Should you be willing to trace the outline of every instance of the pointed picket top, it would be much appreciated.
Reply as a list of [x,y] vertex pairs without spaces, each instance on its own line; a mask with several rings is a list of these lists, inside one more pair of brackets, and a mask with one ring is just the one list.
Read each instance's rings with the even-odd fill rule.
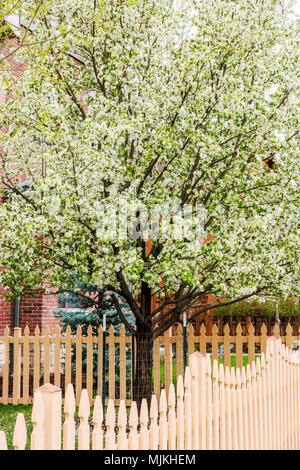
[[138,416],[137,405],[135,401],[133,401],[131,405],[130,413],[129,418],[129,426],[130,430],[129,437],[129,442],[128,444],[129,450],[138,450],[139,448],[139,436],[137,431],[138,421]]
[[92,336],[93,332],[92,326],[90,325],[88,325],[87,332],[87,336],[90,338]]
[[218,361],[216,359],[213,361],[213,365],[212,378],[213,384],[214,382],[218,383],[219,370],[218,369]]
[[184,394],[184,387],[183,382],[183,378],[181,375],[177,377],[177,391],[176,389],[177,398],[183,398]]
[[217,336],[218,334],[218,328],[216,324],[217,323],[214,323],[212,329],[212,334],[213,336]]
[[250,336],[254,335],[255,330],[254,327],[253,323],[251,321],[248,327],[248,335],[252,335]]
[[149,418],[148,413],[148,406],[146,398],[142,399],[140,414],[140,421],[141,429],[147,428]]
[[249,362],[246,367],[246,381],[247,385],[250,385],[251,383],[251,368]]
[[189,323],[187,326],[187,330],[188,336],[193,336],[194,334],[194,327],[192,323]]
[[120,404],[118,412],[118,428],[120,429],[124,429],[126,432],[127,418],[125,400],[120,400]]
[[218,375],[219,381],[220,384],[224,384],[224,378],[225,380],[224,371],[224,365],[221,363],[219,367],[219,371]]
[[246,388],[247,383],[246,376],[246,372],[245,367],[242,367],[241,374],[241,380],[242,388]]
[[241,374],[240,369],[238,366],[236,370],[236,375],[235,379],[237,388],[240,389],[241,387]]
[[168,402],[168,408],[172,407],[175,408],[176,399],[175,394],[175,388],[173,383],[171,383],[169,387]]
[[115,331],[113,325],[111,324],[108,331],[109,331],[109,336],[112,337],[114,336]]
[[109,399],[108,401],[106,417],[106,427],[110,427],[114,428],[115,424],[115,412],[114,401],[113,399]]
[[225,336],[229,336],[230,334],[230,328],[227,322],[224,327],[224,334]]
[[4,450],[8,450],[7,445],[6,436],[4,431],[0,431],[0,451]]
[[72,384],[68,384],[67,386],[64,403],[64,412],[65,416],[67,414],[71,416],[73,416],[75,412],[76,408],[76,404],[75,399],[74,389]]
[[292,327],[289,321],[286,327],[286,335],[292,335]]
[[109,399],[108,401],[106,417],[106,431],[105,446],[106,450],[111,450],[115,449],[115,430],[114,432],[115,424],[115,419],[116,417],[115,412],[114,401],[113,399]]
[[206,377],[210,377],[211,375],[212,370],[211,359],[209,354],[207,354],[206,357]]
[[286,359],[286,349],[287,349],[285,345],[283,343],[281,346],[281,355],[283,360],[285,361]]
[[64,412],[65,420],[63,426],[63,450],[75,450],[75,425],[74,414],[76,409],[76,405],[74,391],[72,384],[68,384],[66,391],[64,405]]
[[13,446],[15,450],[24,450],[25,448],[26,443],[27,439],[27,432],[26,425],[23,413],[18,413],[16,422],[13,435]]
[[179,323],[176,327],[176,336],[178,337],[182,337],[183,335],[183,328],[182,324]]
[[40,329],[38,325],[37,324],[34,330],[34,334],[36,337],[40,336]]
[[81,337],[82,333],[82,330],[80,325],[79,324],[76,330],[76,335],[77,337]]
[[44,335],[47,339],[50,335],[50,330],[49,326],[46,326],[44,331]]
[[277,325],[276,323],[273,329],[273,334],[276,338],[277,340],[279,336],[280,335],[278,323]]
[[189,360],[191,375],[191,381],[197,381],[198,379],[199,372],[198,368],[198,364],[199,364],[197,359],[203,357],[204,357],[204,355],[197,351],[198,352],[195,352],[189,356]]
[[118,414],[118,424],[117,422],[118,430],[118,434],[117,438],[118,446],[118,450],[127,450],[128,448],[128,444],[126,432],[127,418],[125,401],[124,400],[120,400],[120,404]]
[[103,418],[103,411],[102,400],[100,396],[98,394],[95,399],[93,410],[93,414],[92,421],[94,425],[94,427],[102,426]]
[[261,361],[260,357],[258,357],[256,363],[256,378],[260,377],[261,375],[262,370],[261,369]]
[[235,389],[236,382],[236,378],[235,371],[234,367],[231,367],[230,370],[230,387],[232,390]]
[[129,427],[132,428],[136,428],[138,424],[138,416],[137,405],[135,401],[134,400],[131,404],[129,419]]
[[159,409],[159,414],[161,415],[166,413],[167,411],[167,403],[166,390],[162,388],[160,396]]
[[89,397],[87,389],[82,389],[80,399],[79,405],[78,416],[80,417],[81,421],[83,420],[87,420],[90,414],[90,406]]
[[225,381],[224,379],[225,388],[230,387],[230,369],[227,365],[225,368]]
[[251,382],[254,383],[256,379],[256,365],[254,360],[251,365]]
[[206,328],[203,322],[200,327],[200,336],[205,336],[206,334]]
[[103,328],[101,324],[98,328],[98,337],[102,338],[103,332]]
[[103,417],[103,413],[102,400],[101,398],[98,394],[95,399],[93,411],[92,421],[93,425],[92,438],[92,449],[95,450],[102,450],[103,448],[103,431],[102,427]]
[[125,336],[125,327],[123,323],[120,328],[120,336],[123,337]]
[[261,353],[261,370],[263,373],[264,369],[265,371],[266,365],[265,353]]
[[67,325],[66,330],[66,335],[67,337],[71,336],[71,329],[70,325]]
[[188,365],[185,370],[184,385],[184,389],[190,388],[191,386],[191,377],[190,368]]
[[29,337],[30,331],[29,327],[27,324],[24,329],[24,335],[26,338]]
[[236,329],[236,333],[238,336],[242,335],[242,328],[240,323],[238,323]]
[[151,422],[154,421],[156,421],[158,416],[158,408],[157,399],[156,395],[153,394],[151,399],[150,412],[150,416]]
[[4,329],[4,336],[9,336],[10,330],[7,324]]
[[263,323],[260,330],[261,335],[263,336],[267,335],[267,328],[265,323]]
[[61,329],[59,325],[56,325],[55,330],[55,335],[56,337],[60,337],[61,331]]

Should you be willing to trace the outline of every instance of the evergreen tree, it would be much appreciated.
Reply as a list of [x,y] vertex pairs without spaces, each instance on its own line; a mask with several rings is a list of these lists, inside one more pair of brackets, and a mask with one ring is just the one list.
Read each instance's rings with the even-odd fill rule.
[[[105,289],[100,289],[96,286],[90,285],[83,282],[78,282],[72,291],[64,292],[60,294],[60,304],[65,306],[55,311],[56,316],[61,318],[62,331],[66,331],[67,326],[70,326],[72,335],[76,335],[77,327],[81,326],[82,336],[87,336],[88,332],[88,327],[91,326],[93,336],[97,336],[100,324],[103,326],[103,316],[106,315],[106,334],[108,334],[108,329],[112,324],[116,336],[120,335],[120,328],[122,324],[112,299]],[[98,357],[97,349],[93,349],[93,372],[96,377]],[[87,363],[86,344],[82,344],[82,365],[84,371]],[[123,299],[119,299],[119,304],[124,315],[131,310]],[[75,372],[76,348],[75,343],[72,347],[71,359],[72,363],[72,371]],[[128,323],[132,326],[134,325],[134,319],[133,315],[126,315]],[[106,364],[108,364],[108,351],[106,348],[105,355]],[[117,356],[116,361],[116,367],[119,368],[119,359]],[[130,335],[129,329],[125,327],[125,334]],[[131,361],[127,356],[127,365]]]

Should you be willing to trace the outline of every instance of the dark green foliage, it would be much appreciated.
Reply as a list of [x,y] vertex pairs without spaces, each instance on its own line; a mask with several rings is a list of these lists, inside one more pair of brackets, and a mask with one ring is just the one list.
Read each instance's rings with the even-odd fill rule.
[[[72,335],[76,335],[77,327],[81,326],[82,336],[87,336],[88,328],[91,325],[93,336],[98,336],[99,325],[103,325],[103,315],[106,314],[106,332],[112,324],[114,328],[115,335],[119,335],[122,323],[115,308],[108,292],[83,283],[77,283],[74,290],[60,295],[59,302],[63,308],[55,311],[55,315],[61,317],[61,323],[62,329],[64,332],[69,324]],[[134,326],[134,319],[127,304],[123,299],[119,298],[119,304],[129,324]],[[82,363],[83,371],[86,371],[86,344],[82,344]],[[96,347],[93,351],[93,366],[95,377],[97,373],[97,362],[98,358]],[[75,372],[76,346],[72,345],[72,371]],[[117,354],[115,359],[117,369],[119,366],[119,358]],[[131,334],[124,324],[126,336]],[[106,363],[108,363],[108,351],[106,348]]]

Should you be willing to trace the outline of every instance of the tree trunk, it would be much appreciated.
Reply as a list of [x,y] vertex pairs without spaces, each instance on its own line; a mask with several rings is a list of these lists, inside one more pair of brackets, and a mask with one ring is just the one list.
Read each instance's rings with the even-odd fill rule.
[[152,331],[150,327],[144,324],[137,324],[136,335],[135,337],[136,341],[136,364],[135,369],[134,392],[133,397],[136,402],[139,410],[142,399],[146,398],[148,403],[148,407],[150,407],[152,392],[152,373],[153,351],[153,342]]

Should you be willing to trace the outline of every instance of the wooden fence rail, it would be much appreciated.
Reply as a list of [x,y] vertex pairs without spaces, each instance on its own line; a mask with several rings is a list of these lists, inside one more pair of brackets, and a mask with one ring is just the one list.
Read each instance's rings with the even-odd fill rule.
[[[153,394],[149,413],[148,404],[144,398],[139,414],[137,409],[136,402],[132,402],[129,415],[127,415],[125,401],[121,400],[118,409],[113,399],[109,399],[106,414],[105,425],[103,426],[103,413],[101,396],[96,397],[92,414],[92,426],[89,421],[91,403],[86,389],[82,389],[78,413],[80,421],[77,430],[74,418],[75,406],[75,396],[72,384],[68,385],[64,408],[64,420],[63,427],[61,414],[62,396],[61,389],[49,384],[39,387],[35,393],[32,415],[33,431],[30,438],[30,449],[99,450],[191,450],[254,450],[258,449],[271,450],[300,450],[300,352],[290,350],[277,337],[272,337],[267,340],[266,353],[262,353],[258,361],[241,368],[226,367],[215,360],[212,367],[210,355],[197,352],[190,355],[189,365],[186,369],[184,383],[181,375],[177,378],[176,392],[174,384],[170,385],[168,395],[163,387],[160,392],[160,400]],[[16,422],[13,439],[13,449],[24,449],[27,441],[26,427],[23,414],[19,413]],[[7,449],[5,433],[0,431],[0,450]]]
[[[54,335],[50,335],[49,328],[42,336],[38,327],[35,328],[34,335],[30,335],[29,328],[25,328],[23,334],[20,328],[15,328],[12,337],[7,326],[0,340],[0,404],[30,404],[33,400],[33,392],[42,384],[50,382],[62,389],[63,401],[70,382],[74,385],[76,401],[78,407],[82,389],[86,388],[90,402],[94,404],[96,395],[102,397],[103,389],[103,333],[101,325],[96,337],[89,326],[87,336],[83,336],[79,326],[76,335],[72,335],[69,326],[64,334],[58,326]],[[263,324],[259,335],[254,335],[254,326],[250,324],[247,335],[242,335],[242,328],[238,325],[235,336],[231,336],[228,325],[224,326],[224,336],[219,336],[217,326],[213,327],[211,335],[207,335],[203,324],[199,336],[194,335],[193,325],[189,325],[187,332],[187,345],[189,356],[198,350],[202,354],[209,353],[213,362],[219,358],[223,348],[224,368],[232,366],[231,359],[235,359],[237,368],[241,368],[244,361],[251,364],[257,356],[266,352],[267,334],[266,328]],[[125,336],[125,328],[121,326],[120,335],[116,336],[112,325],[105,339],[106,348],[105,385],[104,390],[106,401],[113,399],[118,406],[122,399],[128,407],[131,403],[134,391],[132,377],[134,368],[139,367],[131,336]],[[159,400],[161,387],[165,388],[168,394],[172,382],[176,386],[177,377],[183,375],[183,334],[181,324],[174,330],[170,329],[162,336],[156,339],[153,346],[153,392]],[[288,323],[285,336],[281,337],[282,342],[290,349],[294,343],[299,343],[300,336],[292,336],[292,327]],[[275,326],[273,332],[274,337],[279,337],[279,327]],[[133,358],[136,363],[133,368]]]

